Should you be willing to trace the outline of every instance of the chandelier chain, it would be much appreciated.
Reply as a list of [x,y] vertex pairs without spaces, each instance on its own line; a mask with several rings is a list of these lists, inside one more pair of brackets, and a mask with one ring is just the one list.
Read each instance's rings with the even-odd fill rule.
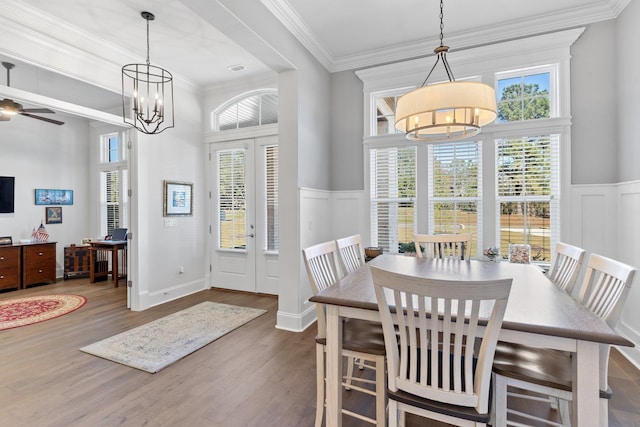
[[149,32],[149,20],[150,19],[146,18],[147,29],[147,35],[146,33],[147,39],[147,51],[146,64],[149,65],[150,65],[150,53]]
[[439,15],[440,21],[440,46],[443,46],[443,31],[444,27],[443,18],[443,0],[441,0],[440,3],[440,17]]

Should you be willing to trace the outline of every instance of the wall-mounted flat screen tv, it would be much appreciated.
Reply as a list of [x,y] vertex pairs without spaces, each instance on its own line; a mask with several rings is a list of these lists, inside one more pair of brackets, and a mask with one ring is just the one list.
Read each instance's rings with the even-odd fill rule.
[[15,177],[0,176],[0,213],[14,213],[14,199]]

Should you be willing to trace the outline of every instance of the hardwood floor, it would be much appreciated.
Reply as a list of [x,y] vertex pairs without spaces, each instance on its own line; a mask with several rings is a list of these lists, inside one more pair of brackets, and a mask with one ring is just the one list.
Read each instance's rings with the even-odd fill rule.
[[[300,334],[276,329],[277,298],[217,290],[208,290],[140,312],[132,312],[125,308],[126,288],[112,288],[110,281],[90,285],[87,279],[74,279],[13,292],[1,293],[0,300],[23,296],[56,293],[84,294],[88,303],[76,312],[42,323],[0,332],[0,425],[37,427],[48,426],[313,426],[315,411],[315,326]],[[147,373],[80,352],[78,348],[191,306],[205,300],[265,309],[267,313],[155,374]],[[615,394],[610,404],[610,427],[640,425],[640,372],[614,351],[610,368],[611,384]],[[345,391],[345,405],[374,413],[373,400]],[[344,417],[344,427],[368,426],[364,422]],[[425,426],[424,420],[407,416],[407,426]]]

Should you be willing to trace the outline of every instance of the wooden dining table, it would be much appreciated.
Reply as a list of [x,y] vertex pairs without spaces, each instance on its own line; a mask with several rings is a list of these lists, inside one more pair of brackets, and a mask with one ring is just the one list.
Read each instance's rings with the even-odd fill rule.
[[585,308],[548,279],[536,265],[503,262],[463,261],[448,259],[432,259],[386,254],[377,257],[361,268],[347,275],[336,283],[312,297],[310,301],[326,305],[327,323],[326,368],[327,382],[326,423],[328,427],[341,426],[342,395],[341,390],[342,362],[341,354],[342,334],[342,318],[356,318],[380,321],[370,266],[404,274],[440,280],[490,280],[512,278],[512,287],[500,335],[501,341],[562,350],[573,353],[575,360],[573,371],[573,409],[572,424],[576,426],[591,426],[608,425],[608,419],[600,420],[599,388],[599,345],[604,344],[623,346],[633,346],[632,342],[619,335],[601,319]]

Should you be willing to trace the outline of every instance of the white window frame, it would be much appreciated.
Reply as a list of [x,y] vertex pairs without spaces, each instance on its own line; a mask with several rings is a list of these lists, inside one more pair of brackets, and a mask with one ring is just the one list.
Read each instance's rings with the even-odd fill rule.
[[[559,113],[558,108],[559,103],[558,82],[558,64],[547,64],[547,65],[524,68],[505,72],[499,72],[495,74],[494,88],[498,88],[498,80],[520,77],[524,77],[537,74],[549,73],[550,80],[549,83],[549,96],[550,118],[558,117]],[[497,98],[500,95],[496,93]],[[542,120],[540,119],[531,119],[534,120]]]
[[[103,206],[107,206],[103,202],[103,191],[102,174],[108,172],[120,171],[120,175],[118,193],[120,197],[119,204],[120,206],[117,225],[122,228],[128,228],[128,203],[129,199],[128,194],[128,188],[129,178],[127,160],[127,154],[126,131],[120,132],[112,132],[99,135],[100,142],[99,159],[97,170],[98,194],[98,219],[99,235],[103,236],[108,234],[108,221],[106,217],[107,213],[103,210]],[[109,139],[115,136],[118,136],[120,159],[116,162],[109,162]]]
[[[278,90],[271,88],[264,88],[246,92],[232,98],[214,110],[211,114],[211,129],[215,132],[226,132],[238,130],[274,125],[277,126],[278,120],[277,116],[275,124],[262,124],[262,98],[263,96],[272,94],[278,96]],[[236,128],[221,130],[219,128],[218,116],[224,111],[234,105],[236,105],[246,99],[257,96],[259,99],[259,106],[258,123],[256,126],[244,127],[238,127],[236,122]]]
[[[560,210],[558,240],[567,240],[570,231],[568,220],[569,216],[568,199],[570,179],[571,114],[570,105],[570,47],[583,32],[584,27],[559,32],[459,51],[448,58],[458,80],[473,78],[491,85],[500,77],[523,70],[555,66],[556,90],[550,103],[555,111],[555,117],[517,122],[497,123],[486,126],[473,140],[482,141],[483,192],[482,197],[482,236],[478,236],[478,248],[494,246],[500,234],[496,224],[495,138],[549,134],[560,134],[560,145],[559,150]],[[394,134],[384,135],[375,135],[376,117],[375,97],[409,91],[424,80],[425,71],[431,67],[433,58],[422,58],[356,71],[356,75],[362,80],[364,91],[364,113],[363,130],[364,134],[365,194],[370,197],[370,178],[369,149],[386,145],[405,145],[409,143],[403,135]],[[427,149],[419,146],[417,164],[417,226],[421,231],[428,226],[428,192],[424,183],[428,182],[427,171],[423,165],[428,163]],[[433,81],[443,80],[447,77],[434,75]],[[371,233],[371,222],[366,229]]]

